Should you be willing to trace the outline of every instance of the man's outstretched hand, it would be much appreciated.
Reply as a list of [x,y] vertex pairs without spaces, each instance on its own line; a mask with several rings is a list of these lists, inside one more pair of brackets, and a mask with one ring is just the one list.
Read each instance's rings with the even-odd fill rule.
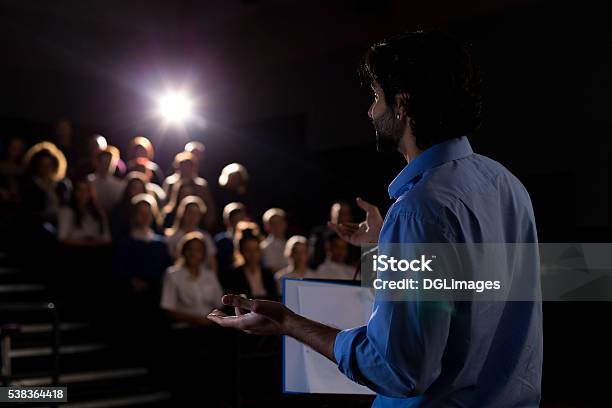
[[239,295],[234,295],[231,294],[222,296],[222,304],[229,306],[234,306],[235,315],[231,316],[224,313],[217,309],[213,310],[207,318],[224,327],[228,327],[240,330],[250,334],[267,335],[283,335],[288,334],[288,327],[287,321],[294,313],[281,303],[272,301],[264,300],[247,299]]
[[248,299],[236,294],[222,296],[222,304],[229,306],[233,306],[235,310],[234,317],[215,309],[206,317],[221,326],[241,330],[249,334],[266,335],[287,335],[307,345],[334,362],[336,361],[333,350],[336,336],[339,330],[321,323],[310,320],[293,312],[281,303],[272,301]]
[[359,207],[366,212],[366,219],[362,222],[358,224],[354,223],[344,223],[336,224],[328,221],[328,226],[334,230],[341,238],[353,245],[358,246],[373,243],[377,243],[383,223],[383,218],[378,208],[362,199],[357,197],[356,202]]

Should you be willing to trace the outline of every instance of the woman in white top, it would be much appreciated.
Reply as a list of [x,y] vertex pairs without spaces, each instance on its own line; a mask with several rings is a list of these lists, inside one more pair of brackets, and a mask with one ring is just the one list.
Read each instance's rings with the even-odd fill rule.
[[205,240],[203,234],[197,231],[193,231],[184,235],[179,242],[177,250],[180,255],[175,265],[167,269],[163,281],[161,301],[161,308],[167,311],[171,317],[177,321],[187,323],[193,326],[205,326],[211,323],[206,317],[213,309],[222,307],[221,302],[223,291],[215,273],[206,267],[205,261],[207,256]]
[[289,278],[296,278],[300,279],[307,278],[315,278],[317,273],[308,267],[309,258],[308,249],[308,242],[307,238],[303,236],[295,235],[288,240],[285,246],[284,255],[287,259],[290,265],[278,271],[274,277],[277,283],[279,289],[279,293],[282,293],[282,280]]
[[70,204],[61,208],[58,215],[58,240],[65,245],[76,247],[90,247],[106,245],[110,243],[110,232],[106,216],[95,202],[92,184],[86,179],[82,179],[75,182]]
[[170,255],[176,259],[180,253],[177,250],[178,244],[182,237],[187,233],[196,231],[202,234],[206,247],[206,265],[213,271],[217,272],[216,249],[213,240],[209,233],[201,229],[200,225],[207,211],[207,207],[202,199],[193,195],[189,195],[181,200],[179,205],[173,227],[166,229],[165,235]]

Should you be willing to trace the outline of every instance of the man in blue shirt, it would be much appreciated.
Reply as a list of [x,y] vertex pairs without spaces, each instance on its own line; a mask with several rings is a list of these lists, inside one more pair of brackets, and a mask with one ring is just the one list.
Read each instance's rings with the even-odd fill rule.
[[[479,122],[480,104],[476,88],[477,82],[466,52],[446,36],[435,32],[415,32],[373,46],[366,56],[363,68],[374,92],[374,101],[368,113],[374,124],[379,151],[401,151],[408,163],[389,186],[389,195],[395,200],[384,220],[376,207],[360,199],[356,202],[366,213],[366,220],[358,225],[347,224],[331,225],[342,237],[353,244],[470,243],[537,243],[534,215],[528,194],[520,182],[499,163],[473,152],[466,135],[474,132]],[[413,301],[391,302],[377,298],[367,326],[341,331],[295,314],[278,303],[244,299],[234,295],[224,295],[223,303],[235,306],[236,316],[227,316],[219,311],[213,311],[209,318],[221,325],[240,329],[250,333],[288,335],[308,345],[338,364],[339,370],[349,378],[374,390],[378,394],[374,407],[538,407],[540,398],[542,355],[542,321],[537,256],[527,268],[529,286],[526,301],[449,302],[449,307],[431,307],[432,303]],[[521,272],[512,257],[499,260],[511,274],[509,281]]]

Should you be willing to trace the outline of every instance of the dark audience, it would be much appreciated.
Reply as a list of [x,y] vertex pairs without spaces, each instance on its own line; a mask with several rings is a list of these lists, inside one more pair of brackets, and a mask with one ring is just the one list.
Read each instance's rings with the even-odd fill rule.
[[129,143],[127,152],[128,166],[129,171],[131,167],[131,163],[135,162],[138,159],[145,159],[140,161],[151,174],[150,180],[161,186],[164,179],[163,173],[159,165],[153,161],[155,153],[153,145],[149,139],[143,136],[136,136]]
[[157,205],[155,200],[150,194],[142,193],[132,197],[129,210],[130,224],[129,233],[117,239],[116,246],[116,258],[115,269],[116,275],[119,279],[129,283],[131,291],[135,294],[148,294],[153,297],[158,295],[162,276],[168,266],[173,263],[163,237],[155,233],[151,226],[154,224],[157,214]]
[[246,207],[241,203],[233,202],[226,205],[223,210],[223,222],[225,226],[225,231],[218,233],[215,237],[215,243],[217,247],[217,263],[219,272],[223,275],[225,273],[233,269],[234,263],[234,240],[236,227],[239,222],[247,219]]
[[274,300],[278,299],[277,288],[274,278],[274,273],[270,270],[262,266],[262,255],[260,245],[261,239],[258,226],[254,223],[246,221],[242,221],[236,226],[235,247],[235,268],[231,271],[220,276],[224,287],[229,293],[243,294],[250,298],[261,298]]
[[94,195],[93,187],[90,181],[86,179],[79,179],[73,183],[73,190],[69,205],[60,208],[58,218],[57,238],[59,242],[65,245],[73,247],[89,247],[100,246],[110,244],[111,240],[109,225],[105,213],[95,200]]
[[178,243],[177,249],[178,255],[175,265],[167,269],[163,281],[161,304],[162,309],[166,310],[174,321],[185,323],[191,326],[208,326],[212,322],[205,317],[215,308],[220,308],[223,291],[215,272],[208,268],[207,264],[209,244],[202,233],[197,231],[192,231],[182,236]]
[[66,184],[65,179],[67,164],[64,154],[52,142],[40,142],[31,147],[26,154],[24,160],[26,172],[21,189],[22,201],[32,227],[36,229],[43,228],[52,232],[57,224],[57,217],[60,206],[64,200],[63,193],[69,189],[59,187]]
[[[283,279],[351,278],[355,269],[346,264],[347,247],[329,237],[325,228],[313,230],[316,243],[320,247],[322,267],[317,272],[309,268],[308,241],[302,235],[286,240],[288,225],[285,210],[270,207],[266,199],[248,191],[248,172],[243,165],[232,163],[225,166],[217,178],[222,189],[213,195],[207,181],[200,174],[206,147],[199,141],[190,141],[174,158],[171,175],[164,179],[160,166],[154,162],[154,147],[150,140],[142,136],[131,138],[124,156],[100,134],[90,133],[79,146],[77,134],[68,120],[57,121],[54,142],[42,141],[28,147],[27,139],[12,136],[2,146],[0,165],[0,205],[16,214],[9,224],[15,237],[15,248],[25,260],[25,269],[48,283],[63,306],[78,311],[100,326],[122,334],[120,340],[109,334],[109,341],[115,341],[146,361],[160,352],[156,347],[168,340],[172,345],[159,360],[170,359],[169,366],[183,367],[193,356],[192,351],[206,344],[213,349],[219,341],[232,341],[230,334],[210,323],[206,316],[212,309],[224,307],[219,301],[224,293],[244,294],[249,297],[278,300]],[[332,208],[331,217],[334,222],[350,220],[350,206],[338,201]],[[250,219],[259,219],[267,237],[260,235],[260,226]],[[196,371],[203,360],[194,359],[190,364]],[[36,258],[25,253],[32,248],[38,248]],[[216,210],[218,202],[224,205],[221,218]],[[90,303],[103,304],[103,308],[88,307]],[[158,344],[150,340],[159,335]],[[255,211],[252,218],[247,210]]]
[[199,164],[199,157],[194,153],[185,151],[177,154],[174,159],[173,165],[174,173],[167,177],[164,181],[163,187],[164,191],[168,197],[172,197],[175,187],[180,183],[188,183],[193,184],[196,190],[195,195],[200,196],[206,205],[208,210],[204,220],[205,224],[208,228],[214,227],[216,220],[216,207],[207,182],[206,180],[198,175]]
[[190,195],[182,199],[178,207],[177,214],[172,227],[167,229],[165,233],[169,251],[173,258],[178,258],[180,254],[178,247],[180,241],[184,235],[193,232],[198,232],[202,237],[206,245],[206,264],[213,271],[217,272],[216,249],[213,240],[210,234],[202,228],[202,222],[208,209],[202,199],[194,195]]

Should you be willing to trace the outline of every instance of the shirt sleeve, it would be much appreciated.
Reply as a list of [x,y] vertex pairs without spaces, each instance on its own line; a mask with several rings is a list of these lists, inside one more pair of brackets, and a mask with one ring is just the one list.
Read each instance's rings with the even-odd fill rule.
[[163,281],[161,298],[160,307],[166,310],[176,310],[177,306],[177,291],[178,289],[170,275],[170,271],[166,271]]
[[[375,300],[373,312],[367,325],[342,331],[337,335],[334,346],[334,354],[340,371],[350,379],[365,386],[382,395],[397,398],[421,395],[437,378],[441,370],[441,362],[449,332],[452,310],[452,305],[443,302],[391,301]],[[408,243],[420,242],[425,243],[435,243],[448,242],[444,229],[413,214],[402,212],[389,213],[382,232],[380,242],[385,243],[397,242]]]

